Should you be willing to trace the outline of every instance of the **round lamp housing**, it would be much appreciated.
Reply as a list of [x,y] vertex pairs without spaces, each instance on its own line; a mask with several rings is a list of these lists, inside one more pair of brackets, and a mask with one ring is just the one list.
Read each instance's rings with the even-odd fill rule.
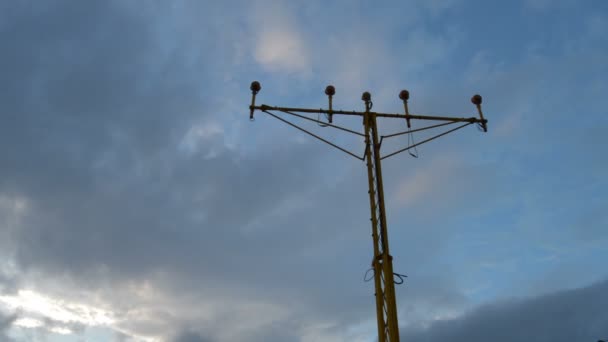
[[260,91],[261,89],[261,84],[257,81],[253,81],[251,84],[250,88],[252,92],[256,93]]
[[371,94],[367,91],[362,94],[362,100],[368,102],[366,101],[371,101]]
[[476,94],[471,98],[471,102],[475,105],[481,105],[482,101],[482,99],[481,95],[477,94]]
[[407,101],[409,98],[409,91],[405,90],[402,90],[399,94],[399,98],[404,101]]

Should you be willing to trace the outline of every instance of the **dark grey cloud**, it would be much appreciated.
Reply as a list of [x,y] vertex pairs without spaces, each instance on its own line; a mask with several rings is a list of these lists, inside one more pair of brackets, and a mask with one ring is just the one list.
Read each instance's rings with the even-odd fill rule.
[[0,271],[0,294],[9,293],[15,293],[17,290],[19,286],[19,280],[17,276],[13,275],[5,274],[4,272]]
[[608,281],[603,281],[587,287],[563,291],[532,298],[522,299],[504,300],[483,306],[457,319],[452,320],[438,321],[426,328],[401,332],[404,340],[415,342],[452,341],[468,341],[472,342],[491,341],[538,341],[542,342],[593,341],[606,337],[608,333],[608,298],[606,294],[608,290]]
[[187,331],[189,332],[183,332],[178,335],[172,342],[212,342],[212,340],[204,337],[197,333]]
[[188,158],[179,156],[178,146],[190,125],[209,116],[198,93],[217,67],[204,64],[209,60],[216,62],[211,51],[205,56],[200,55],[200,48],[193,48],[188,44],[201,42],[164,40],[163,34],[171,33],[173,22],[163,22],[164,7],[129,8],[117,2],[97,2],[86,4],[59,2],[51,6],[38,8],[17,4],[5,13],[7,20],[1,32],[7,53],[2,55],[2,73],[11,80],[2,96],[7,123],[2,125],[2,192],[21,194],[27,199],[31,212],[14,238],[17,260],[23,267],[47,265],[65,269],[77,273],[96,265],[106,265],[130,273],[162,260],[181,259],[174,263],[181,264],[193,259],[204,262],[218,253],[216,247],[233,238],[234,230],[255,215],[268,209],[269,203],[280,203],[283,193],[254,191],[269,188],[272,183],[287,194],[294,183],[311,178],[302,168],[302,177],[290,177],[291,153],[267,156],[255,161],[238,161],[238,156],[226,150],[213,160],[203,160],[204,151]]
[[196,83],[189,75],[193,66],[187,64],[181,54],[160,58],[164,43],[154,36],[154,23],[112,2],[94,2],[86,4],[57,2],[53,5],[37,7],[20,3],[14,5],[17,9],[4,14],[5,23],[1,32],[3,42],[7,42],[2,55],[2,72],[10,82],[5,83],[1,101],[7,105],[3,111],[7,124],[2,126],[3,185],[28,186],[34,191],[48,193],[77,191],[92,185],[91,170],[104,153],[112,154],[117,149],[123,152],[114,157],[122,166],[136,155],[142,157],[168,144],[186,121],[195,114],[190,109],[196,99]]
[[6,314],[1,311],[0,312],[0,337],[2,341],[11,342],[14,340],[7,335],[7,330],[11,327],[12,323],[19,317],[15,314]]
[[[365,168],[320,144],[284,143],[265,128],[263,120],[247,127],[242,139],[257,137],[267,150],[247,154],[226,146],[223,134],[201,139],[194,152],[185,153],[179,148],[190,127],[216,120],[232,130],[231,113],[213,111],[217,100],[242,104],[242,119],[246,123],[247,83],[224,82],[235,74],[229,62],[244,40],[242,23],[210,4],[173,5],[162,3],[130,5],[120,1],[97,1],[82,3],[59,1],[35,7],[22,2],[4,3],[0,12],[0,74],[5,81],[0,84],[0,194],[26,200],[26,209],[15,225],[0,231],[0,257],[13,257],[20,272],[42,274],[41,278],[65,277],[82,288],[108,291],[152,278],[160,272],[169,279],[162,289],[177,298],[185,294],[201,294],[200,304],[209,296],[242,296],[289,307],[293,312],[259,328],[250,335],[249,341],[298,341],[302,330],[312,321],[333,322],[332,333],[374,318],[372,285],[361,280],[372,258]],[[512,189],[500,162],[485,169],[458,165],[437,176],[445,198],[423,197],[405,212],[389,211],[396,270],[411,276],[397,292],[404,318],[424,320],[443,311],[461,311],[468,301],[461,288],[451,282],[457,272],[436,261],[455,232],[444,225],[457,212],[483,206],[491,195],[518,198],[520,188]],[[158,321],[179,327],[188,326],[171,308],[162,308],[142,318],[140,331],[158,332]],[[430,165],[408,161],[385,163],[387,194],[404,175],[414,174]],[[184,341],[206,341],[226,327],[224,322],[214,317],[208,335],[189,330],[181,335],[167,330],[167,336],[177,336]],[[0,275],[0,289],[16,290],[19,280]],[[479,188],[490,195],[472,195],[466,191]],[[430,266],[437,266],[442,275],[428,275]],[[439,147],[427,148],[424,157],[439,151]],[[116,306],[131,309],[128,299]],[[286,128],[281,138],[294,134]],[[406,219],[407,225],[391,225]],[[244,91],[232,92],[236,84]],[[454,185],[448,176],[462,182]],[[240,310],[236,303],[229,313]]]
[[[178,22],[170,7],[158,4],[135,7],[117,2],[74,3],[59,1],[52,5],[35,7],[20,2],[9,6],[1,15],[0,41],[6,42],[0,60],[0,73],[7,80],[0,95],[3,123],[0,127],[0,193],[24,199],[28,206],[16,227],[5,228],[4,254],[13,257],[20,272],[65,276],[92,290],[148,277],[158,271],[171,273],[170,290],[186,289],[194,293],[211,283],[265,300],[308,304],[302,307],[304,321],[318,314],[318,304],[324,307],[320,316],[332,317],[339,312],[351,312],[339,320],[346,325],[350,318],[364,319],[359,310],[343,310],[359,302],[361,287],[340,298],[326,294],[325,285],[340,291],[350,280],[333,281],[351,260],[339,256],[333,264],[326,260],[335,250],[326,246],[343,239],[340,234],[345,223],[366,222],[365,187],[355,190],[361,197],[347,195],[352,191],[326,191],[322,172],[333,172],[319,144],[277,145],[270,152],[247,156],[226,148],[223,143],[207,139],[195,153],[182,153],[179,145],[191,126],[218,117],[209,111],[201,91],[209,97],[219,90],[209,86],[217,80],[223,54],[230,54],[230,45],[223,46],[212,33],[202,40],[176,34]],[[278,325],[260,333],[259,340],[294,340],[295,336]],[[365,241],[364,264],[368,264],[369,250],[368,231],[362,231]],[[362,215],[343,220],[353,208],[359,208]],[[217,28],[207,22],[197,29],[212,32]],[[208,159],[209,144],[219,152]],[[342,252],[347,256],[353,249],[344,245]],[[354,270],[357,281],[365,267]],[[312,263],[301,262],[303,253]],[[294,331],[302,326],[294,321]],[[332,210],[317,211],[318,206]]]
[[[265,327],[265,329],[251,332],[246,337],[247,341],[257,342],[272,341],[279,341],[290,342],[303,341],[297,329],[301,329],[301,325],[292,320],[284,320]],[[169,342],[210,342],[221,341],[221,338],[215,338],[191,329],[186,329],[176,334]],[[230,335],[230,330],[239,328],[233,325],[232,329],[228,326],[226,326],[226,331],[216,331],[215,335]],[[264,312],[259,312],[258,315],[264,315]]]

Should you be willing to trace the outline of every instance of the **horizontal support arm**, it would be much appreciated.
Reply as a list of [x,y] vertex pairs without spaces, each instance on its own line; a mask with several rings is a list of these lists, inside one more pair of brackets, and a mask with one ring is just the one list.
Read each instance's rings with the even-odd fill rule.
[[[405,114],[396,114],[373,112],[368,112],[377,117],[410,119],[441,121],[443,121],[477,123],[483,124],[487,123],[487,120],[474,117],[465,118],[437,116],[436,116]],[[255,110],[266,111],[273,110],[285,112],[289,112],[331,114],[349,115],[358,116],[364,116],[365,112],[352,111],[319,109],[301,108],[282,107],[263,105],[257,106],[250,106],[250,110]]]

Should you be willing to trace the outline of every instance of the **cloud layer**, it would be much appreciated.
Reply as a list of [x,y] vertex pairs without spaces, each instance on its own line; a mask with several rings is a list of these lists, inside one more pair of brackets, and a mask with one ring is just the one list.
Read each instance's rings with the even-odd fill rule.
[[605,309],[608,303],[605,293],[608,289],[608,282],[604,281],[588,287],[549,294],[534,298],[506,300],[483,306],[457,319],[438,321],[427,327],[402,334],[404,340],[415,342],[423,342],[444,341],[448,339],[452,341],[535,341],[595,341],[604,338],[608,324],[608,313]]
[[[542,23],[565,38],[556,43],[536,28],[536,17],[518,14],[525,6],[500,9],[463,5],[456,1],[411,1],[405,10],[395,10],[401,1],[375,6],[349,2],[292,4],[285,2],[206,4],[197,2],[129,4],[117,0],[80,3],[58,1],[51,4],[7,3],[0,6],[0,73],[5,81],[0,92],[0,310],[0,338],[37,341],[67,333],[96,341],[369,341],[375,334],[372,287],[361,280],[372,258],[365,170],[363,164],[299,136],[259,113],[254,124],[247,121],[248,85],[253,78],[262,81],[261,103],[325,107],[322,88],[331,81],[338,90],[334,106],[358,109],[361,91],[372,90],[376,110],[403,111],[396,95],[403,86],[412,90],[411,109],[421,114],[471,115],[469,96],[482,88],[492,133],[483,136],[473,129],[420,149],[421,159],[391,158],[384,165],[391,243],[397,272],[409,274],[408,282],[397,291],[404,337],[413,341],[433,341],[450,335],[470,341],[487,340],[491,329],[521,334],[500,336],[542,341],[541,330],[550,326],[542,314],[564,317],[556,331],[563,337],[590,338],[607,324],[594,297],[607,288],[605,282],[588,287],[606,276],[603,260],[607,240],[605,204],[607,164],[597,147],[605,145],[606,72],[605,16],[578,12],[564,29],[558,14]],[[478,30],[495,10],[520,17],[521,26],[509,30]],[[314,125],[309,128],[361,152],[363,144]],[[361,122],[339,118],[338,123],[360,130]],[[404,123],[382,124],[382,130],[403,130]],[[399,140],[382,147],[388,151],[408,142]],[[534,298],[545,292],[586,287]],[[503,300],[513,294],[530,300]],[[526,46],[507,46],[511,38]]]

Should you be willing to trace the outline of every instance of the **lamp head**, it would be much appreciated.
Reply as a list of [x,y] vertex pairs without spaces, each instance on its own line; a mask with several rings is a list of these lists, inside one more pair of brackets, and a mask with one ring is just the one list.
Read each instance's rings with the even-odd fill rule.
[[371,94],[367,91],[362,94],[362,100],[366,102],[371,101]]
[[471,102],[476,105],[481,105],[482,101],[482,99],[481,95],[477,94],[476,94],[471,98]]
[[261,90],[261,86],[259,82],[257,81],[253,81],[251,84],[250,88],[253,93],[257,93]]

